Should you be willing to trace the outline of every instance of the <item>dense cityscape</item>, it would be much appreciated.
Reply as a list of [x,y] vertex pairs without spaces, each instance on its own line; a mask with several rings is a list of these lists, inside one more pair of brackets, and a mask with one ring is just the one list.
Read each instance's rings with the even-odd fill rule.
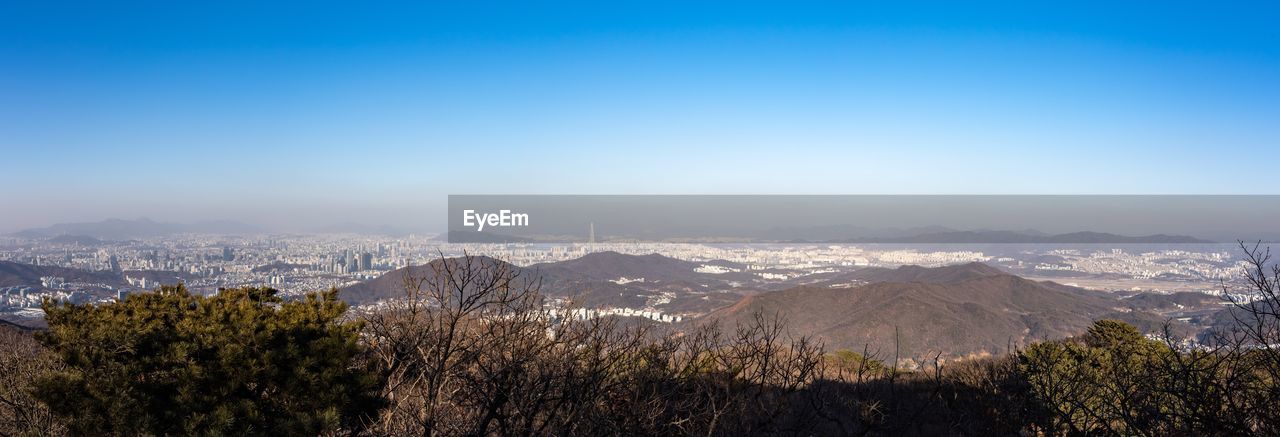
[[[1220,245],[1195,245],[1173,248],[1159,247],[1113,248],[1105,246],[1068,248],[1007,246],[932,248],[843,245],[720,245],[669,243],[517,244],[449,244],[432,235],[396,237],[345,234],[236,236],[191,234],[115,242],[78,238],[27,239],[13,237],[0,240],[0,260],[40,266],[50,266],[123,275],[127,283],[121,286],[54,276],[42,277],[39,285],[4,286],[0,306],[5,312],[37,317],[42,298],[63,299],[78,302],[115,299],[128,293],[152,289],[163,283],[184,283],[188,288],[205,293],[236,286],[270,286],[289,296],[362,282],[402,267],[421,265],[438,258],[464,254],[485,255],[523,266],[574,259],[589,253],[609,251],[637,255],[654,253],[694,262],[721,260],[741,265],[764,281],[781,281],[856,268],[913,265],[931,267],[971,262],[983,262],[1031,277],[1042,276],[1073,285],[1082,278],[1106,278],[1120,291],[1136,287],[1158,292],[1188,288],[1207,293],[1219,293],[1221,281],[1238,278],[1241,264],[1231,247]],[[713,274],[734,272],[735,268],[705,264],[696,270]],[[644,278],[619,277],[613,283],[643,282]],[[639,315],[643,308],[610,309]]]

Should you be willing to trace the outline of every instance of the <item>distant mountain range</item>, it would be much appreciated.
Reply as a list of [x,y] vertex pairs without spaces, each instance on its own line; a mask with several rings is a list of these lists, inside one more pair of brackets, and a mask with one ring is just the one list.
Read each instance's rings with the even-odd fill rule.
[[1033,229],[1015,230],[960,230],[939,226],[903,228],[871,228],[852,225],[831,225],[827,226],[772,228],[739,236],[739,238],[756,242],[833,243],[933,244],[1000,244],[1019,243],[1034,244],[1047,243],[1070,244],[1139,244],[1150,243],[1173,244],[1211,243],[1212,241],[1181,235],[1166,235],[1128,236],[1109,233],[1084,231],[1060,234],[1051,234]]
[[[244,235],[265,233],[273,231],[258,226],[230,220],[214,220],[189,223],[160,222],[145,218],[129,220],[112,218],[96,222],[62,223],[46,227],[22,230],[11,234],[23,238],[53,238],[51,242],[67,244],[95,245],[104,243],[100,240],[113,241],[160,237],[178,234]],[[345,222],[313,229],[310,233],[333,234],[380,235],[394,237],[406,236],[415,233],[411,230],[387,225],[369,225],[352,222]]]
[[898,244],[1189,244],[1214,243],[1210,241],[1188,236],[1158,234],[1143,236],[1125,236],[1116,234],[1085,231],[1053,235],[1034,233],[1007,231],[947,231],[921,234],[910,236],[850,239],[843,242]]
[[903,238],[926,234],[953,232],[957,230],[940,226],[913,227],[909,228],[874,228],[851,225],[830,225],[828,226],[779,227],[768,229],[754,234],[749,237],[756,239],[775,241],[833,241],[855,239],[880,239]]
[[[623,231],[609,237],[610,241],[656,241],[679,242],[790,243],[804,244],[817,243],[873,244],[1192,244],[1215,243],[1213,241],[1190,236],[1161,234],[1132,236],[1101,232],[1085,231],[1057,234],[1051,234],[1031,229],[1018,231],[998,230],[956,230],[938,226],[899,229],[901,228],[876,229],[853,226],[823,226],[800,228],[773,228],[761,231],[726,235],[711,235],[695,236],[654,233],[646,235],[631,235]],[[573,241],[573,237],[558,235],[537,235],[514,232],[514,235],[503,235],[490,232],[462,231],[455,230],[447,233],[447,240],[456,243],[518,243],[539,242],[552,243]]]
[[[1130,236],[1087,231],[1053,235],[1030,229],[1019,231],[985,230],[959,231],[937,226],[900,229],[873,229],[854,226],[827,226],[810,228],[776,228],[738,239],[744,241],[765,242],[885,244],[1193,244],[1214,242],[1189,236],[1160,234],[1143,236]],[[231,220],[215,220],[190,223],[159,222],[146,218],[130,220],[114,218],[96,222],[65,223],[19,231],[11,235],[26,238],[57,238],[56,243],[88,245],[103,244],[101,240],[112,241],[160,237],[178,234],[244,235],[269,232],[261,227]],[[413,231],[386,225],[373,226],[350,221],[315,229],[315,233],[373,235],[397,237],[409,235]],[[543,241],[541,237],[493,234],[489,232],[451,231],[438,238],[452,242],[481,243],[527,243]]]
[[236,221],[222,220],[204,221],[192,223],[159,222],[146,218],[132,220],[118,219],[113,218],[97,222],[73,223],[63,223],[41,228],[29,229],[13,233],[13,235],[26,238],[40,238],[66,236],[85,237],[101,240],[123,240],[159,237],[183,233],[232,235],[237,234],[250,234],[262,232],[261,228]]

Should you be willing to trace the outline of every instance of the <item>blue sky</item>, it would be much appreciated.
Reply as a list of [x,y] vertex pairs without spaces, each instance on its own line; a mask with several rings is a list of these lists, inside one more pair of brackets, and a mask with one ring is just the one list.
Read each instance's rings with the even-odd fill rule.
[[127,2],[6,2],[0,6],[0,131],[2,231],[59,222],[147,216],[158,220],[235,219],[277,227],[305,227],[347,221],[426,228],[441,225],[447,193],[934,194],[1274,193],[1274,165],[1280,153],[1280,7],[1260,2],[1209,6],[1202,2],[1008,4],[731,2],[689,5],[685,2],[467,3],[465,7],[408,3]]

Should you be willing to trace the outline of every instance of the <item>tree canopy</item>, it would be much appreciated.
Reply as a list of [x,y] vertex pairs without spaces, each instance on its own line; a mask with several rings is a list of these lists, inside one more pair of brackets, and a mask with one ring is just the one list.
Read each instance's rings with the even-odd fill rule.
[[194,295],[180,285],[163,287],[159,292],[135,294],[113,304],[85,305],[51,302],[44,303],[49,329],[37,337],[68,366],[38,379],[35,394],[57,414],[68,418],[69,429],[76,434],[316,434],[326,430],[350,428],[361,416],[377,410],[377,378],[358,366],[360,324],[342,320],[346,305],[337,299],[337,290],[307,295],[304,299],[284,301],[270,288],[224,289],[210,297]]

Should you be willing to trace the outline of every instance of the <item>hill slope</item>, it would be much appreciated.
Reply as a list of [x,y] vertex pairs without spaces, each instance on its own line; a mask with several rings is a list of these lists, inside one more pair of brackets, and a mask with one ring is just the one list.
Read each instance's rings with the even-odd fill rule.
[[369,303],[385,299],[403,297],[405,293],[405,278],[423,279],[434,277],[437,270],[446,267],[453,269],[464,267],[468,261],[472,267],[477,268],[496,265],[519,272],[521,279],[537,279],[529,271],[501,260],[483,256],[477,256],[469,259],[463,258],[450,258],[443,260],[436,260],[427,264],[406,267],[394,270],[371,280],[345,287],[339,291],[340,298],[347,302],[356,304]]
[[946,283],[989,276],[1007,275],[1007,273],[989,265],[977,262],[932,268],[928,268],[915,265],[907,265],[892,269],[888,268],[872,267],[859,270],[840,276],[840,280],[857,280],[870,283],[881,282],[919,282]]
[[552,276],[577,279],[584,278],[600,280],[614,280],[624,277],[633,279],[644,278],[648,281],[683,281],[697,283],[718,280],[714,275],[702,273],[695,271],[702,263],[681,260],[657,254],[639,255],[629,255],[610,251],[585,254],[580,258],[558,262],[537,264],[530,267]]
[[896,330],[903,357],[930,355],[937,352],[949,355],[1004,351],[1010,343],[1018,345],[1046,338],[1060,338],[1080,333],[1094,320],[1104,318],[1145,320],[1150,315],[1132,311],[1107,295],[1052,283],[1037,282],[1006,274],[980,263],[929,269],[914,266],[895,269],[870,269],[859,272],[870,284],[849,288],[805,286],[747,297],[735,305],[713,313],[708,317],[729,322],[745,320],[755,311],[776,312],[786,318],[792,334],[816,335],[831,348],[861,350],[865,344],[884,354],[893,354]]
[[99,272],[52,266],[38,266],[7,261],[0,261],[0,287],[15,286],[23,286],[40,287],[40,276],[51,276],[62,277],[68,282],[103,283],[113,285],[119,285],[124,282],[122,276],[109,272]]
[[[489,258],[477,257],[472,261],[487,263],[497,262],[518,272],[522,278],[540,280],[540,292],[546,297],[572,299],[576,305],[588,307],[652,308],[680,313],[703,314],[736,301],[740,297],[723,284],[734,274],[717,275],[696,272],[695,269],[703,264],[675,259],[659,255],[630,255],[613,252],[591,253],[577,259],[519,267]],[[341,292],[342,298],[350,303],[361,304],[403,296],[403,278],[407,275],[421,277],[434,274],[434,266],[442,262],[438,260],[425,265],[402,268],[385,274],[373,280],[346,287]],[[623,277],[633,280],[644,277],[644,281],[622,283],[614,282]],[[714,261],[706,264],[733,265],[724,261]],[[449,258],[450,262],[458,262],[458,258]]]

